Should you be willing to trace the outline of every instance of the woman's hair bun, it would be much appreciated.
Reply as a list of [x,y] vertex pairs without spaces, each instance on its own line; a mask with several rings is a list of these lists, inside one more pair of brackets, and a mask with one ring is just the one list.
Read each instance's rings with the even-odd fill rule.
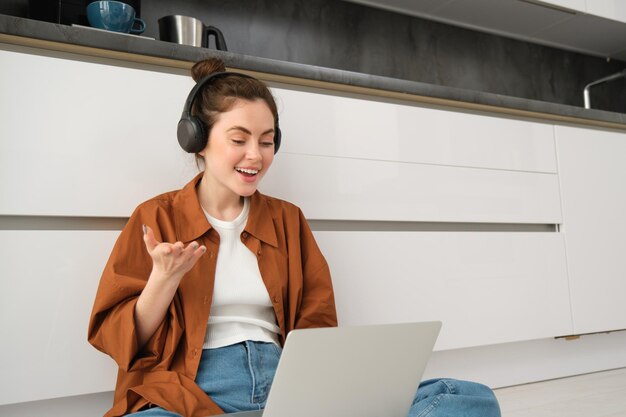
[[197,82],[203,78],[213,73],[219,72],[223,72],[226,70],[224,62],[218,58],[212,57],[195,63],[191,69],[191,74],[193,79]]

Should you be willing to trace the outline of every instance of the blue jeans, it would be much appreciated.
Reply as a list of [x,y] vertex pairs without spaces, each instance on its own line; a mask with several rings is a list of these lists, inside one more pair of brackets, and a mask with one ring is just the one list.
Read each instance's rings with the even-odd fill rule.
[[[272,343],[246,341],[231,346],[203,351],[196,379],[196,383],[227,413],[257,410],[264,408],[280,355],[281,349]],[[448,379],[433,379],[421,383],[408,417],[500,417],[499,405],[491,389],[483,385],[471,382]],[[178,416],[159,407],[148,409],[129,415],[135,417],[171,417]]]

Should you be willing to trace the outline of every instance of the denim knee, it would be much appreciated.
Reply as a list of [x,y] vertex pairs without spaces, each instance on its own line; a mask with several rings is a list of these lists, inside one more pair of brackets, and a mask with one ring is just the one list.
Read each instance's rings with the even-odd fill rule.
[[409,416],[414,417],[446,417],[450,416],[485,417],[501,417],[498,402],[492,390],[485,385],[473,382],[451,379],[431,379],[421,383],[417,392]]
[[429,396],[441,394],[451,394],[471,396],[490,398],[495,398],[493,391],[488,386],[475,382],[446,378],[441,379],[432,379],[424,381],[419,385],[418,396],[421,390],[424,396]]
[[463,395],[479,397],[491,398],[495,398],[493,391],[485,385],[479,383],[468,381],[459,380],[451,379],[441,379],[441,382],[445,384],[452,392],[459,395]]

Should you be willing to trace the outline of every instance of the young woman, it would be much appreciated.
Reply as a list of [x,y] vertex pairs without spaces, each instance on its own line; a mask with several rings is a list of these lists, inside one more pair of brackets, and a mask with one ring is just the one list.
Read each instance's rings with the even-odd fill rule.
[[[113,358],[119,366],[114,405],[105,416],[136,415],[140,417],[171,416],[199,417],[263,408],[286,335],[291,329],[337,326],[332,285],[328,266],[316,243],[301,211],[293,204],[260,194],[256,188],[271,165],[280,140],[277,109],[272,95],[262,82],[242,74],[226,73],[223,62],[215,58],[194,64],[192,75],[197,84],[188,101],[194,122],[183,120],[179,126],[179,141],[186,150],[196,152],[196,159],[206,168],[182,189],[158,196],[141,204],[132,215],[117,241],[101,278],[89,326],[89,342]],[[411,411],[411,416],[500,416],[498,406],[491,390],[483,385],[453,380],[436,380],[423,383]]]

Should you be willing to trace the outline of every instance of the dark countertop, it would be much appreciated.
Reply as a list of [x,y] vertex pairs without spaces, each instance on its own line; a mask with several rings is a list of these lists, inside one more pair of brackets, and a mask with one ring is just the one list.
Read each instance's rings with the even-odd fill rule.
[[211,55],[217,55],[225,61],[227,67],[302,79],[412,95],[432,99],[435,104],[440,99],[440,104],[451,105],[456,102],[461,107],[483,110],[508,109],[513,114],[623,129],[626,129],[626,114],[598,110],[514,97],[373,75],[275,60],[233,53],[175,44],[138,36],[113,33],[88,28],[55,24],[0,14],[0,42],[10,43],[14,39],[9,39],[1,34],[125,53],[160,58],[177,61],[194,62]]

